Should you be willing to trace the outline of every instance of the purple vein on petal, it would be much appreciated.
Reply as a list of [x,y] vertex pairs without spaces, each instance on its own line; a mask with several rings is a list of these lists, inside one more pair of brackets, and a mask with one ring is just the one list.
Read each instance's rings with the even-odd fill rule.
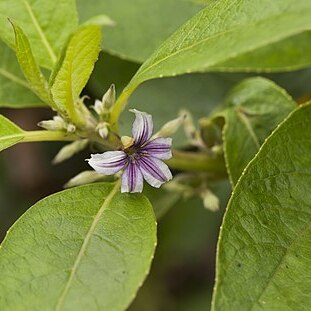
[[101,154],[95,154],[91,155],[91,159],[88,159],[88,163],[93,169],[99,173],[106,175],[111,175],[116,173],[122,169],[123,169],[126,164],[127,160],[127,154],[122,151],[108,151]]
[[136,117],[132,128],[132,133],[135,143],[136,146],[140,146],[147,142],[150,137],[151,137],[153,129],[153,125],[152,116],[146,113],[133,109],[134,110],[130,110],[135,113]]

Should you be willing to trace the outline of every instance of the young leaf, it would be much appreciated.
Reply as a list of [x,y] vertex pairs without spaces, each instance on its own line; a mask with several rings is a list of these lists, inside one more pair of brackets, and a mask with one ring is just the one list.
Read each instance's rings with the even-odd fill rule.
[[23,309],[32,310],[41,309],[44,305],[54,310],[103,310],[110,311],[125,310],[133,298],[149,270],[156,243],[156,226],[155,217],[150,203],[142,194],[121,194],[118,184],[99,183],[75,188],[58,193],[42,200],[25,213],[10,230],[0,249],[0,287],[1,291],[0,306],[2,310],[8,309],[17,310]]
[[49,105],[56,110],[56,107],[53,101],[52,96],[49,89],[48,84],[39,67],[33,55],[28,39],[24,33],[21,28],[12,22],[14,29],[16,42],[15,46],[16,54],[17,58],[22,70],[32,89],[37,96],[44,102]]
[[307,104],[294,111],[273,133],[262,146],[259,152],[247,167],[243,175],[235,188],[225,215],[218,244],[217,268],[216,283],[213,300],[213,310],[297,310],[309,310],[311,303],[310,291],[311,283],[310,258],[311,248],[311,215],[310,211],[311,197],[310,191],[311,183],[311,122],[311,104]]
[[100,49],[101,36],[100,27],[95,25],[90,25],[81,27],[71,37],[64,55],[62,63],[52,82],[53,84],[51,89],[54,100],[58,108],[63,114],[67,114],[74,123],[80,123],[79,108],[77,101],[82,90],[86,84],[91,74],[99,53]]
[[17,62],[13,51],[3,43],[0,41],[0,86],[1,84],[0,93],[0,107],[10,107],[14,108],[31,107],[36,107],[45,105],[33,93],[30,88],[29,84],[25,80]]
[[23,139],[24,137],[24,131],[17,126],[6,118],[4,116],[0,115],[0,151],[1,151],[17,143]]
[[205,8],[178,30],[145,62],[131,82],[130,86],[134,87],[146,80],[154,78],[198,71],[210,71],[222,66],[224,62],[238,57],[246,53],[271,45],[308,30],[311,25],[310,15],[311,11],[311,2],[303,0],[298,0],[294,3],[290,0],[275,0],[272,7],[270,0],[256,1],[244,0],[240,1],[234,0],[220,0],[213,6]]
[[70,33],[76,29],[78,22],[74,0],[57,0],[53,1],[39,0],[0,0],[0,36],[9,46],[13,48],[15,44],[14,34],[7,19],[10,18],[16,22],[23,30],[29,39],[36,60],[38,61],[39,65],[49,69],[53,69],[62,48]]
[[237,85],[231,92],[226,100],[227,109],[222,114],[225,118],[225,125],[223,131],[223,135],[225,156],[228,172],[233,185],[235,184],[246,166],[257,152],[264,141],[284,118],[293,110],[296,108],[296,104],[290,96],[286,92],[271,81],[261,78],[250,78]]

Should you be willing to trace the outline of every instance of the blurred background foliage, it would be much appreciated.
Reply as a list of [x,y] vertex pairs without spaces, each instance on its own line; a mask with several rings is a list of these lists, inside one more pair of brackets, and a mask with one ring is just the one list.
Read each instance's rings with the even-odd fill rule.
[[[189,310],[193,311],[208,310],[214,281],[215,249],[221,219],[231,191],[228,181],[224,180],[213,186],[221,201],[221,211],[213,213],[204,209],[201,200],[197,198],[185,199],[170,193],[161,193],[149,188],[146,191],[154,207],[157,214],[161,216],[159,223],[159,240],[155,259],[148,279],[130,308],[133,311]],[[89,104],[92,104],[95,98],[101,98],[111,83],[115,83],[119,94],[140,65],[159,44],[205,5],[208,5],[215,1],[192,0],[137,0],[133,1],[121,0],[88,1],[78,0],[78,9],[82,21],[99,14],[104,13],[117,23],[114,27],[104,29],[103,50],[84,93],[90,97]],[[40,199],[61,189],[67,180],[88,167],[84,160],[90,153],[86,151],[55,167],[50,162],[61,146],[59,143],[35,143],[18,145],[1,153],[0,170],[0,238],[2,240],[9,227],[27,208]],[[230,88],[244,78],[258,75],[254,73],[208,73],[204,74],[191,74],[170,78],[149,81],[140,86],[130,99],[128,108],[135,108],[153,114],[156,129],[177,115],[181,108],[186,108],[197,118],[206,116],[210,111],[223,102],[226,94]],[[311,97],[311,69],[287,73],[263,74],[284,88],[299,102]],[[1,107],[0,112],[28,131],[37,129],[36,124],[43,119],[49,119],[53,113],[47,108],[25,108],[17,110]],[[9,84],[1,83],[0,100],[9,94],[13,94],[9,101],[18,101],[19,106],[39,105],[38,99],[18,89],[11,89]],[[122,114],[122,133],[128,133],[134,117],[126,111]],[[12,67],[17,66],[13,53],[8,50],[2,56],[1,63]],[[175,147],[184,145],[186,140],[180,130],[174,140]],[[8,88],[7,91],[1,93],[1,88]]]

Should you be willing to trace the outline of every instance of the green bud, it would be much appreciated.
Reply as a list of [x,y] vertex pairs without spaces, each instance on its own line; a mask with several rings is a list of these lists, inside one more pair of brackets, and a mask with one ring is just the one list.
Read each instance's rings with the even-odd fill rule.
[[88,170],[90,171],[85,171],[80,173],[68,181],[64,186],[64,188],[69,188],[86,184],[95,182],[105,178],[106,177],[102,175],[93,170]]
[[170,121],[163,125],[161,129],[155,134],[154,133],[153,138],[162,137],[170,137],[174,134],[176,133],[176,132],[184,122],[186,116],[185,114],[181,114],[180,117],[174,119]]
[[106,109],[110,109],[114,104],[116,99],[116,95],[115,86],[116,85],[112,84],[106,93],[103,95],[102,100],[103,105]]
[[203,204],[205,208],[209,210],[214,212],[219,210],[219,200],[217,196],[212,192],[208,189],[206,189],[202,191],[200,195],[203,201]]
[[70,158],[77,153],[83,150],[88,144],[88,139],[81,139],[83,140],[78,140],[66,145],[62,148],[60,150],[52,161],[53,164],[58,164]]

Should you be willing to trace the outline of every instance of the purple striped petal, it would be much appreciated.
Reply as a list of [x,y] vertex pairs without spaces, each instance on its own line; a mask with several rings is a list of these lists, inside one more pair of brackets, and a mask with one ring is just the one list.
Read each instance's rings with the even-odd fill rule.
[[101,154],[92,154],[90,159],[87,160],[90,166],[96,171],[101,174],[108,175],[112,175],[123,169],[127,162],[127,156],[125,152],[121,151],[108,151]]
[[146,143],[141,149],[142,152],[159,159],[166,160],[171,158],[172,156],[171,148],[172,144],[172,139],[170,138],[156,138]]
[[158,188],[164,183],[172,179],[172,175],[167,165],[162,161],[154,157],[142,157],[139,162],[141,171],[145,180],[152,186]]
[[137,164],[135,163],[129,162],[128,166],[125,169],[122,175],[121,186],[121,191],[122,193],[127,192],[133,193],[138,192],[142,192],[143,188],[143,177],[141,172]]
[[136,146],[140,146],[142,145],[149,140],[152,134],[153,129],[153,125],[152,116],[144,112],[141,112],[135,109],[130,110],[135,113],[136,117],[132,128],[132,135],[134,139],[135,143]]

